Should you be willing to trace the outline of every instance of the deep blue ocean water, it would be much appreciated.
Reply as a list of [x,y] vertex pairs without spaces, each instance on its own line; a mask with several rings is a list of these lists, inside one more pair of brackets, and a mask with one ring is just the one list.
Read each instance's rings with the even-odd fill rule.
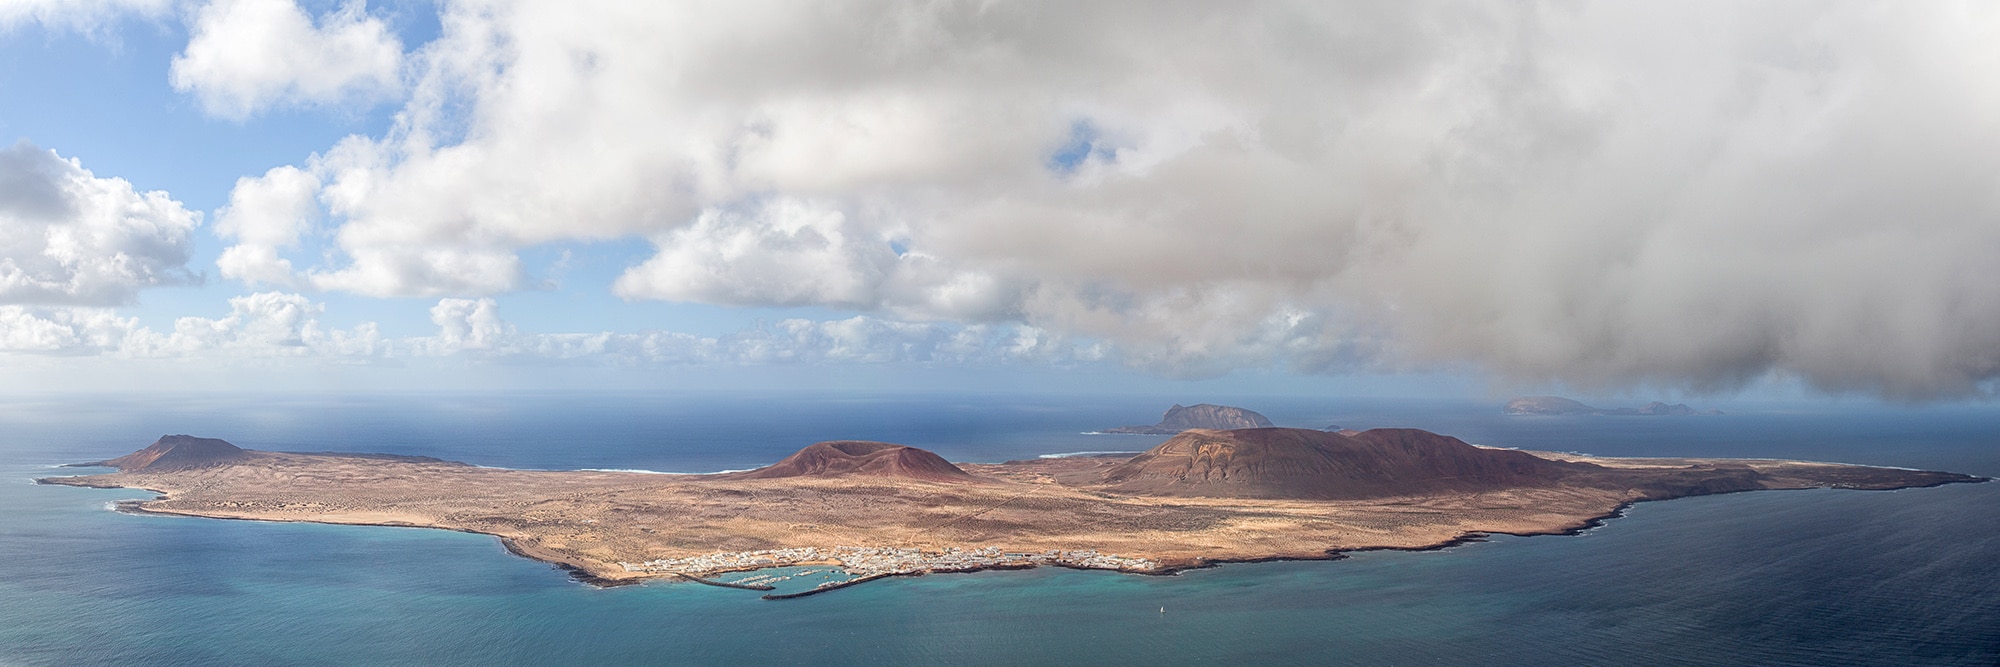
[[[147,493],[31,485],[53,465],[122,455],[167,432],[215,436],[255,449],[369,451],[431,455],[500,467],[625,468],[694,472],[756,467],[818,439],[869,438],[923,446],[960,461],[997,461],[1059,452],[1145,449],[1160,437],[1082,435],[1085,430],[1152,421],[1172,398],[1136,398],[411,395],[391,397],[59,398],[0,402],[0,664],[1233,664],[2000,665],[2000,483],[1880,492],[1822,490],[1750,493],[1646,503],[1582,536],[1497,539],[1436,552],[1366,552],[1341,561],[1233,565],[1164,577],[1048,569],[891,579],[804,599],[769,603],[747,592],[678,583],[594,590],[545,565],[509,555],[490,537],[441,531],[131,516],[108,511],[113,501]],[[1230,397],[1286,426],[1419,426],[1484,444],[1619,454],[1806,458],[2000,475],[2000,409],[1986,406],[1917,409],[1816,405],[1749,406],[1724,417],[1502,418],[1494,405],[1472,402]]]

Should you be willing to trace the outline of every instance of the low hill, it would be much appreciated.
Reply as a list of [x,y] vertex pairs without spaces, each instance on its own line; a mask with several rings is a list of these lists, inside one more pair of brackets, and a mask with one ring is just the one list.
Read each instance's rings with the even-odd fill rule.
[[1552,396],[1535,396],[1533,397],[1518,397],[1511,400],[1503,407],[1503,413],[1509,415],[1573,415],[1598,414],[1599,409],[1571,399]]
[[213,466],[251,458],[251,453],[221,439],[201,438],[185,435],[163,435],[156,442],[141,450],[121,457],[85,465],[115,467],[125,472],[180,470]]
[[1237,407],[1208,404],[1185,406],[1176,404],[1169,408],[1157,424],[1125,426],[1107,429],[1102,433],[1119,434],[1171,435],[1190,429],[1205,429],[1222,430],[1275,427],[1266,417],[1253,411]]
[[813,444],[771,466],[726,476],[738,479],[762,479],[800,477],[837,477],[860,476],[912,479],[939,482],[958,482],[975,480],[971,475],[934,453],[922,449],[889,443],[866,441],[827,441]]
[[[1686,416],[1699,415],[1720,414],[1720,411],[1712,410],[1699,412],[1684,403],[1670,405],[1659,401],[1654,401],[1643,407],[1637,409],[1632,413],[1640,415]],[[1624,414],[1623,409],[1610,411],[1615,414]]]
[[1455,438],[1414,429],[1377,429],[1350,435],[1305,429],[1264,428],[1224,431],[1191,429],[1104,473],[1105,490],[1138,495],[1224,497],[1272,499],[1356,499],[1444,492],[1473,492],[1524,486],[1545,486],[1580,472],[1599,470],[1595,465],[1552,461],[1516,451],[1474,447]]
[[1671,404],[1655,401],[1641,408],[1616,408],[1606,409],[1598,408],[1570,399],[1551,396],[1519,397],[1511,400],[1502,408],[1505,415],[1596,415],[1619,416],[1673,416],[1718,415],[1724,414],[1719,410],[1698,411],[1685,404]]

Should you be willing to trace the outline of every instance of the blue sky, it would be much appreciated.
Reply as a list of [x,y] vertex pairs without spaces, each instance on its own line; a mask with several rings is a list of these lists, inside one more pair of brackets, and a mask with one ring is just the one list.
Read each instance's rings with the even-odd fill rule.
[[143,376],[232,389],[903,387],[1081,391],[1474,395],[1556,392],[1611,397],[1843,396],[1920,402],[1989,397],[2000,374],[2000,296],[1986,276],[2000,261],[2000,135],[1993,11],[1978,4],[1743,7],[1720,3],[1481,7],[1268,2],[1146,11],[1073,3],[794,6],[780,3],[298,2],[291,0],[18,0],[0,6],[0,140],[20,141],[0,157],[0,369],[16,388],[111,389]]

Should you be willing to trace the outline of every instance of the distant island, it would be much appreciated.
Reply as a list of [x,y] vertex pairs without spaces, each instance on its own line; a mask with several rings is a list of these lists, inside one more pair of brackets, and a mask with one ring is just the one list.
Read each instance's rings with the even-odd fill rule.
[[1656,401],[1640,408],[1624,408],[1604,409],[1596,408],[1571,399],[1551,396],[1519,397],[1511,400],[1502,408],[1505,415],[1596,415],[1619,416],[1668,416],[1723,415],[1721,410],[1698,411],[1685,404],[1668,404]]
[[1046,565],[1155,574],[1225,562],[1336,558],[1353,549],[1434,549],[1491,534],[1568,534],[1594,525],[1632,502],[1751,490],[1816,488],[1891,489],[1984,481],[1962,474],[1781,460],[1626,459],[1490,448],[1416,429],[1327,432],[1307,428],[1189,429],[1137,456],[1048,458],[992,464],[953,463],[926,450],[882,442],[838,441],[815,443],[773,465],[745,472],[714,474],[507,470],[412,456],[254,451],[217,439],[170,434],[134,454],[80,465],[117,467],[116,473],[40,479],[43,484],[154,490],[157,499],[119,503],[122,511],[221,518],[440,528],[495,535],[514,553],[565,567],[581,580],[605,586],[666,577],[761,591],[794,575],[756,575],[732,582],[714,579],[719,574],[806,565],[827,581],[807,590],[765,595],[774,600],[829,591],[882,577]]
[[1190,429],[1206,429],[1223,430],[1253,428],[1270,428],[1275,426],[1264,415],[1242,408],[1210,404],[1201,404],[1186,406],[1175,404],[1168,409],[1158,423],[1151,425],[1120,426],[1099,431],[1104,434],[1151,435],[1174,435]]

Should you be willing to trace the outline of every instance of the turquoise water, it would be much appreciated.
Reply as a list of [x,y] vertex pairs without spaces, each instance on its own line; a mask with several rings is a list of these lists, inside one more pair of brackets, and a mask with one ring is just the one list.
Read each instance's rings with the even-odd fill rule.
[[[594,590],[549,567],[507,554],[491,537],[438,531],[131,516],[108,511],[110,502],[146,493],[30,485],[53,464],[123,453],[167,431],[213,435],[263,449],[364,449],[441,455],[491,465],[712,470],[771,460],[815,437],[881,437],[931,447],[959,460],[997,460],[1149,440],[1077,435],[1090,427],[1145,421],[1160,408],[1147,401],[896,399],[617,399],[568,404],[521,397],[439,397],[411,400],[137,402],[86,408],[55,401],[0,412],[0,664],[871,664],[930,663],[1315,664],[2000,664],[2000,483],[1885,492],[1828,491],[1765,492],[1648,503],[1580,537],[1501,538],[1433,553],[1364,552],[1342,561],[1235,565],[1159,577],[1052,569],[888,579],[801,600],[765,602],[752,592],[677,583]],[[1983,408],[1831,414],[1774,411],[1708,420],[1504,419],[1485,406],[1453,403],[1346,405],[1244,399],[1282,424],[1378,426],[1394,419],[1494,444],[1555,446],[1614,454],[1719,454],[1837,459],[2000,475],[2000,414]]]

